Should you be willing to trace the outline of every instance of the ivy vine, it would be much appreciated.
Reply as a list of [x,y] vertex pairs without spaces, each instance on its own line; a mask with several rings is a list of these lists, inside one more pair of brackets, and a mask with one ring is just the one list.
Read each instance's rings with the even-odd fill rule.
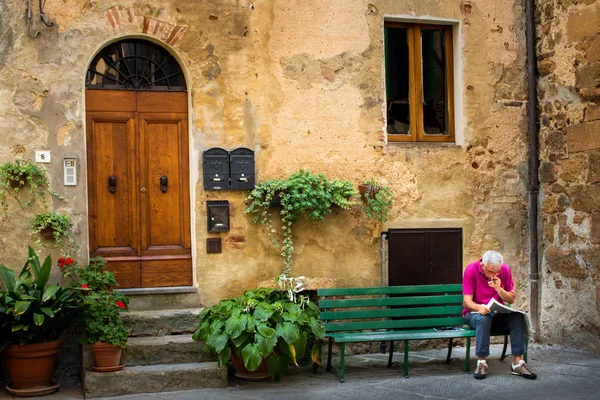
[[[246,199],[247,208],[244,212],[254,215],[253,222],[262,224],[266,227],[270,239],[275,248],[279,250],[283,260],[283,274],[289,276],[292,270],[294,249],[292,227],[301,215],[305,215],[308,219],[322,221],[326,215],[332,211],[332,206],[338,206],[346,210],[356,203],[352,200],[358,193],[356,189],[350,182],[343,180],[328,180],[322,173],[315,175],[308,171],[300,170],[284,180],[271,180],[265,181],[255,186]],[[271,219],[270,209],[276,202],[281,204],[279,215],[282,225],[280,235],[276,230]]]

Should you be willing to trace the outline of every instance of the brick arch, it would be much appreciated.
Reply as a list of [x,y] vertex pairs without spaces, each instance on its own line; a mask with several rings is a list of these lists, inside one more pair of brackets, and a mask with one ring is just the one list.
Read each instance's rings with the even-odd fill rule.
[[138,9],[119,6],[114,6],[105,11],[106,23],[113,28],[114,33],[139,33],[151,36],[171,46],[180,41],[188,27],[177,25],[173,25],[165,21],[142,15]]

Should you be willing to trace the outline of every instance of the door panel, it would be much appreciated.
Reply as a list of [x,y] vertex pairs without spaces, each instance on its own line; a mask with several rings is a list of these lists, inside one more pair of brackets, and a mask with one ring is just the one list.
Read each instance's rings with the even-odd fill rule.
[[[141,130],[146,138],[145,149],[147,162],[145,170],[142,175],[145,180],[144,184],[147,188],[147,192],[142,194],[142,209],[148,213],[145,219],[148,223],[146,232],[147,234],[142,243],[143,250],[166,246],[184,248],[184,227],[185,217],[180,199],[184,196],[182,163],[179,156],[183,129],[182,115],[174,114],[168,115],[152,115],[140,114]],[[167,179],[166,191],[161,190],[161,176]]]
[[[109,264],[109,270],[114,271],[121,288],[134,287],[189,286],[192,282],[187,109],[187,93],[135,92],[89,90],[85,93],[88,110],[88,128],[87,137],[90,237],[90,256],[104,256]],[[116,177],[116,191],[110,192],[108,181],[110,176]],[[166,191],[161,190],[161,179],[164,175],[167,179]],[[131,112],[120,112],[111,109],[135,110]]]
[[[104,112],[88,113],[88,146],[93,148],[88,157],[90,212],[89,218],[90,226],[90,247],[100,256],[138,255],[139,243],[139,235],[137,227],[135,190],[133,183],[132,153],[135,149],[135,113]],[[114,177],[116,182],[113,194],[109,188],[109,177]]]
[[191,275],[187,272],[191,270],[191,255],[190,258],[182,259],[165,259],[167,260],[156,259],[148,260],[143,262],[142,273],[141,278],[143,287],[185,286],[192,285]]

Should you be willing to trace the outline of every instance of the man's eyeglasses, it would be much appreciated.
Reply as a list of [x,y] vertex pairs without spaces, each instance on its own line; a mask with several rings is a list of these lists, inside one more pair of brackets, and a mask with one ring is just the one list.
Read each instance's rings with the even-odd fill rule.
[[[480,273],[488,280],[489,280],[495,277],[500,273],[501,269],[502,268],[499,268],[496,270],[483,265],[481,265],[482,269],[481,267]],[[486,274],[487,271],[487,276]],[[485,269],[485,273],[484,271]]]

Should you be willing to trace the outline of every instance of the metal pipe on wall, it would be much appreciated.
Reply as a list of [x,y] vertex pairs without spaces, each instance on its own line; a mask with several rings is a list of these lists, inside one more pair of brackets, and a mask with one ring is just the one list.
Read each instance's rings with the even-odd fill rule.
[[529,260],[530,266],[530,312],[532,320],[532,327],[535,333],[534,340],[539,341],[539,271],[538,248],[539,244],[538,237],[538,205],[539,183],[538,177],[539,167],[539,144],[538,137],[539,131],[537,113],[537,66],[535,20],[535,0],[527,0],[525,13],[526,31],[526,42],[528,97],[527,109],[528,113],[529,165],[529,214],[530,254]]

